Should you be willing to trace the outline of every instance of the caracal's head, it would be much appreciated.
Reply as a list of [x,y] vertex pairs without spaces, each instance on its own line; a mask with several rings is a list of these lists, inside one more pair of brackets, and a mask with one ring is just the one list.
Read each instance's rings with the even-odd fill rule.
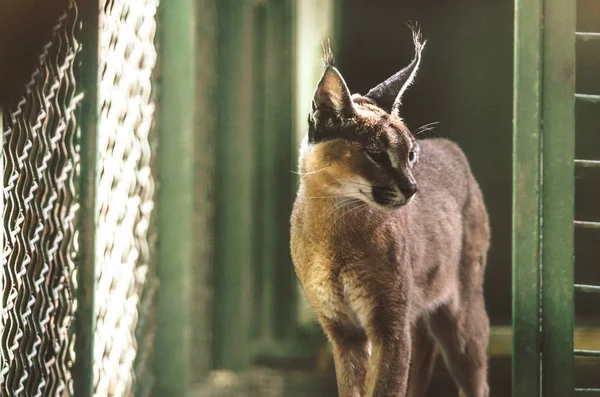
[[351,94],[340,72],[334,67],[330,50],[325,51],[325,69],[316,89],[309,118],[309,129],[300,153],[300,171],[304,174],[303,182],[331,196],[355,198],[380,208],[394,209],[409,203],[419,189],[413,173],[413,167],[418,162],[419,152],[418,143],[399,115],[402,96],[415,79],[425,43],[418,32],[414,31],[415,56],[409,65],[369,91],[366,95]]

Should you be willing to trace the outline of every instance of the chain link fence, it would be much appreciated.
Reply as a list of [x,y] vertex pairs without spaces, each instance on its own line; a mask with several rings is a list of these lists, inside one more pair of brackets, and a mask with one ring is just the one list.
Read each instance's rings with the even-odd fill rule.
[[72,369],[76,361],[74,320],[77,313],[78,290],[91,289],[94,285],[77,285],[79,238],[77,213],[82,202],[78,190],[81,171],[79,139],[82,133],[77,118],[83,95],[77,76],[86,63],[80,57],[82,29],[99,29],[98,95],[98,166],[97,198],[95,319],[93,388],[95,396],[128,396],[134,393],[136,376],[145,379],[136,387],[140,395],[148,395],[152,386],[150,366],[153,337],[153,299],[156,287],[153,253],[156,238],[152,231],[155,194],[154,161],[155,137],[153,132],[155,108],[152,82],[157,56],[154,44],[158,0],[136,1],[108,0],[101,4],[99,26],[82,26],[76,1],[71,1],[52,29],[52,38],[44,47],[22,97],[11,106],[2,108],[3,164],[3,251],[0,278],[1,305],[0,328],[1,396],[74,396]]
[[72,2],[54,27],[51,41],[44,46],[38,65],[25,89],[25,93],[16,106],[4,110],[2,127],[4,164],[3,175],[4,212],[3,216],[4,238],[0,289],[2,293],[2,312],[0,320],[1,348],[2,354],[1,367],[3,395],[56,396],[72,394],[72,380],[70,370],[74,360],[72,319],[77,305],[75,293],[77,242],[76,217],[78,208],[76,186],[78,174],[79,152],[77,144],[78,127],[75,112],[82,97],[77,90],[77,83],[73,72],[79,48],[76,37],[77,9]]
[[134,375],[134,363],[138,349],[135,330],[139,326],[143,355],[138,356],[139,372],[147,373],[146,353],[152,344],[152,325],[144,322],[142,305],[149,310],[154,293],[153,236],[151,229],[153,219],[155,186],[153,169],[154,123],[155,104],[152,98],[153,71],[157,57],[154,41],[158,0],[131,1],[113,0],[105,3],[100,15],[99,71],[100,75],[99,98],[100,109],[99,128],[99,179],[97,205],[99,209],[99,219],[96,234],[97,271],[96,308],[97,324],[94,343],[94,368],[96,396],[130,395],[133,389]]

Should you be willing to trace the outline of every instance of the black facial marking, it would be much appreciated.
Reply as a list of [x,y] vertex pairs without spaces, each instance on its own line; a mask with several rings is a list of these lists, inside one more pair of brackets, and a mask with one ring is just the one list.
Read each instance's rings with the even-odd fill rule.
[[374,162],[380,165],[385,166],[391,165],[391,162],[388,155],[386,151],[384,151],[376,149],[367,149],[365,152]]
[[395,194],[393,190],[387,187],[383,186],[372,186],[372,195],[375,202],[383,206],[387,206],[391,205],[395,203]]

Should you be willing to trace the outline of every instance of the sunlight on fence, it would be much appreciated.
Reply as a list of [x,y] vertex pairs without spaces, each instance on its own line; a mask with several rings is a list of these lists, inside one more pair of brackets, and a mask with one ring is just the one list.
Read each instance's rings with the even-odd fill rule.
[[[149,346],[152,342],[151,324],[144,324],[142,301],[151,301],[154,293],[154,273],[151,257],[153,248],[151,228],[154,205],[155,182],[152,167],[154,156],[152,150],[155,106],[152,96],[152,76],[157,57],[154,41],[158,0],[131,2],[121,0],[108,2],[100,16],[100,75],[99,98],[100,109],[99,130],[99,178],[97,205],[99,209],[98,227],[96,232],[97,274],[96,304],[97,326],[95,334],[94,351],[96,396],[132,394],[137,346],[136,329],[142,329],[140,342]],[[146,371],[146,355],[137,357],[139,371]]]

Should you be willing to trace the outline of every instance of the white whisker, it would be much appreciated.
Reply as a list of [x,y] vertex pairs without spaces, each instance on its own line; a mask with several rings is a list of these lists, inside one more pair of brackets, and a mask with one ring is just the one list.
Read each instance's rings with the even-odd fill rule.
[[289,170],[290,172],[295,174],[301,176],[300,181],[301,181],[308,176],[316,173],[324,171],[327,168],[322,168],[317,170],[308,172],[304,172]]
[[336,224],[341,218],[350,213],[364,207],[364,206],[368,205],[367,203],[363,203],[351,208],[343,213],[335,219],[331,226],[330,230],[332,230],[335,226]]
[[345,207],[346,206],[351,204],[355,202],[359,202],[361,201],[355,198],[351,197],[334,204],[327,212],[326,210],[325,216],[328,216]]
[[357,215],[363,212],[367,209],[368,209],[369,205],[368,203],[364,203],[364,204],[358,207],[359,208],[360,208],[354,215],[352,219],[353,223],[355,219],[356,219]]
[[435,126],[439,124],[440,124],[439,120],[438,122],[432,122],[421,126],[416,129],[414,133],[414,136],[416,136],[420,134],[428,131],[435,132],[434,129]]
[[344,182],[346,184],[356,185],[359,186],[363,186],[371,188],[372,186],[373,185],[369,184],[358,182],[348,180],[344,180],[341,182]]
[[315,199],[327,199],[336,198],[340,199],[347,198],[347,196],[337,195],[334,195],[330,196],[304,196],[304,198]]

